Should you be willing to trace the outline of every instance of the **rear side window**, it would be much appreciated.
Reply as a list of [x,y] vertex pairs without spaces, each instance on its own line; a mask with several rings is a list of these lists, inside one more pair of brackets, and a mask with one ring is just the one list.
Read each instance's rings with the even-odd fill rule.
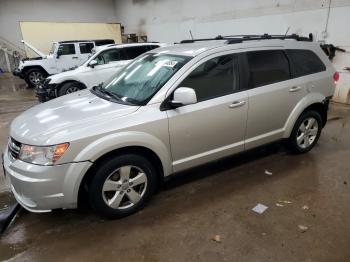
[[292,71],[293,77],[299,77],[324,71],[326,70],[326,68],[322,61],[320,59],[315,53],[310,50],[286,50],[286,52],[290,60],[292,67]]
[[148,48],[150,50],[155,49],[160,47],[157,45],[149,45]]
[[71,55],[75,54],[75,45],[73,44],[60,44],[58,49],[58,53],[61,55]]
[[226,95],[233,93],[238,90],[238,68],[237,57],[233,55],[226,55],[211,59],[207,61],[200,65],[189,74],[182,82],[178,87],[187,87],[192,88],[195,90],[198,102],[204,101],[210,99]]
[[247,58],[249,66],[249,87],[253,88],[278,82],[283,81],[290,79],[290,75],[289,64],[286,56],[283,51],[279,50],[266,50],[264,51],[259,51],[247,52]]
[[91,51],[94,46],[94,44],[92,43],[80,43],[79,46],[81,55],[82,54],[91,53]]
[[142,46],[128,47],[124,48],[125,51],[129,59],[133,59],[142,54],[148,51],[148,46],[144,45],[146,46]]

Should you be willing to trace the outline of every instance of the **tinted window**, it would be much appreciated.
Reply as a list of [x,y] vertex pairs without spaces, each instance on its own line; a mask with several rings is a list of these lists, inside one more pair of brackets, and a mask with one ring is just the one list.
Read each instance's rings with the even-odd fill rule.
[[74,44],[60,44],[58,51],[60,55],[71,55],[75,54],[75,48]]
[[124,48],[125,51],[129,59],[133,59],[142,54],[148,51],[148,46],[136,46],[134,47],[130,47]]
[[323,71],[327,70],[326,69],[325,65],[323,63],[315,53],[309,50],[286,50],[286,52],[291,62],[292,68],[293,77],[299,77]]
[[111,49],[106,51],[105,51],[98,55],[95,59],[98,63],[99,65],[106,64],[116,61],[125,60],[125,58],[120,49]]
[[95,41],[95,45],[98,46],[110,44],[114,44],[115,43],[114,40],[110,40],[106,39],[108,40],[97,40]]
[[82,54],[91,53],[91,51],[94,46],[94,44],[92,43],[80,43],[79,46],[81,55]]
[[155,49],[160,47],[157,45],[149,45],[148,48],[150,50]]
[[277,50],[267,50],[265,51],[261,51],[247,52],[247,58],[249,66],[249,86],[252,88],[270,84],[290,79],[289,63],[283,51]]
[[[238,70],[237,66],[236,57],[232,55],[225,55],[227,56],[222,56],[211,59],[205,62],[192,71],[182,82],[178,87],[189,87],[194,89],[196,93],[198,102],[225,95],[232,93],[238,89]],[[234,64],[233,59],[235,62]]]

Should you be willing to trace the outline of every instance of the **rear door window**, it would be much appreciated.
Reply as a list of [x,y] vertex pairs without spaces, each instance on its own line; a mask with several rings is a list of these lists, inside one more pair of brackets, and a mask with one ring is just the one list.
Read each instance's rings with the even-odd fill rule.
[[144,45],[146,46],[139,46],[129,47],[123,48],[125,51],[129,59],[133,59],[142,54],[148,51],[148,46]]
[[326,70],[325,66],[318,56],[313,52],[311,50],[307,50],[289,49],[290,50],[286,50],[286,55],[287,54],[292,66],[292,71],[293,77],[299,77],[316,73],[321,72]]
[[79,43],[79,45],[80,53],[83,54],[91,53],[92,49],[94,48],[94,44],[92,43]]
[[249,67],[249,87],[252,88],[258,87],[271,84],[290,79],[290,74],[289,63],[286,56],[282,50],[263,50],[261,51],[254,51],[246,53]]

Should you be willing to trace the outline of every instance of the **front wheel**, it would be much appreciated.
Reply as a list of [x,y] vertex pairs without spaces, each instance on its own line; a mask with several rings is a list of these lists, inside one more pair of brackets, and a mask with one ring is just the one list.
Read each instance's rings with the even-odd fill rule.
[[145,204],[150,198],[154,192],[156,187],[156,170],[148,160],[142,156],[131,154],[121,155],[108,160],[100,166],[91,182],[88,190],[90,204],[97,214],[109,218],[121,218],[132,214],[143,208]]
[[25,80],[26,82],[30,88],[33,88],[39,84],[47,75],[43,70],[36,68],[32,69],[31,69],[26,73]]
[[76,92],[84,88],[83,85],[77,82],[69,82],[65,84],[58,90],[58,96],[61,96],[75,92]]
[[321,117],[319,113],[315,111],[307,111],[300,116],[296,122],[290,137],[289,136],[288,145],[289,149],[294,153],[298,154],[305,153],[311,150],[317,142],[320,136],[322,128],[322,121]]

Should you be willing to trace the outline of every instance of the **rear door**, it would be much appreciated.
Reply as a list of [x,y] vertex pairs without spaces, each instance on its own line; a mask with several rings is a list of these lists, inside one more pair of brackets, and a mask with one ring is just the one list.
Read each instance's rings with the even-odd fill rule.
[[173,109],[167,111],[169,122],[169,130],[171,149],[173,160],[173,168],[175,172],[210,161],[244,150],[244,138],[248,105],[247,100],[247,92],[239,90],[239,76],[237,55],[228,54],[219,56],[209,57],[195,66],[189,74],[181,78],[176,86],[193,88],[197,96],[198,103]]
[[82,42],[77,44],[79,45],[78,49],[80,54],[79,57],[80,64],[82,64],[91,56],[92,50],[94,47],[94,43],[92,42]]
[[247,126],[245,144],[246,150],[282,138],[286,122],[292,111],[298,103],[307,93],[305,84],[296,81],[292,78],[289,61],[287,56],[283,50],[260,50],[245,53],[245,60],[247,76],[247,86],[249,98],[249,104]]

